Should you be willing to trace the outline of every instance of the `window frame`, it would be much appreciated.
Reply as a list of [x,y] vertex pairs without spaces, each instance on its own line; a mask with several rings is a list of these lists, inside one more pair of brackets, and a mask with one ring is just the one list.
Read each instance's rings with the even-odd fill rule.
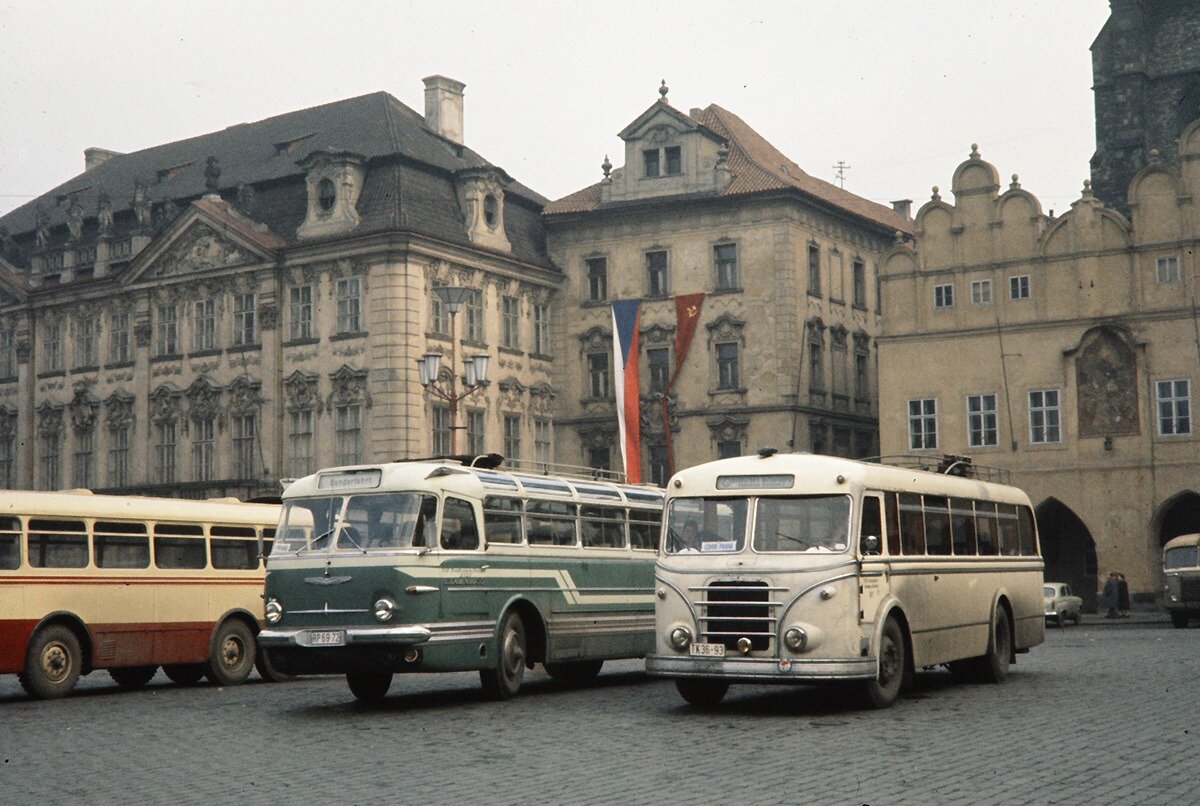
[[[937,450],[939,442],[938,404],[936,397],[908,399],[906,409],[908,429],[908,440],[909,450]],[[913,430],[915,422],[920,424],[919,434],[922,438],[919,446],[914,443],[914,436],[919,433]],[[930,432],[925,427],[928,421],[932,421],[932,444],[928,444]],[[914,415],[912,407],[914,403],[920,404],[920,411]],[[926,411],[926,403],[932,403],[932,412]]]
[[1010,301],[1017,301],[1029,299],[1031,295],[1031,284],[1030,275],[1025,274],[1021,275],[1014,275],[1009,277],[1009,297]]
[[[998,396],[995,392],[967,395],[966,402],[968,446],[974,448],[998,447],[999,424],[998,411]],[[990,417],[992,421],[990,430],[987,424],[987,418],[990,412],[984,405],[989,397],[991,401]],[[972,401],[978,401],[979,408],[976,412],[972,410]],[[992,441],[988,442],[986,437],[991,430]],[[975,439],[978,431],[979,440]],[[978,420],[978,428],[975,426]]]
[[608,300],[608,288],[607,257],[602,255],[584,258],[585,268],[585,275],[587,283],[587,300],[594,302],[599,302]]
[[935,310],[942,310],[949,309],[954,307],[954,283],[941,283],[933,286],[934,296],[934,306]]
[[[733,291],[741,289],[739,244],[735,241],[722,241],[713,244],[712,250],[714,265],[715,289],[721,291]],[[732,250],[732,257],[727,256],[722,257],[721,250]]]
[[[1180,282],[1181,278],[1181,261],[1179,255],[1166,255],[1155,258],[1155,278],[1156,284],[1160,285],[1175,284]],[[1164,280],[1164,268],[1167,269]]]
[[[655,299],[666,298],[670,295],[670,263],[669,250],[656,248],[643,251],[646,282],[646,297]],[[658,258],[661,254],[661,266],[656,265]]]
[[[1028,404],[1027,408],[1029,445],[1048,445],[1061,444],[1063,440],[1062,396],[1060,388],[1048,387],[1028,390],[1026,398]],[[1042,439],[1035,439],[1035,428],[1040,428],[1047,432],[1053,427],[1055,435],[1054,439],[1048,439],[1048,433],[1044,434]],[[1054,415],[1055,422],[1051,425],[1044,419],[1052,411]],[[1045,403],[1047,397],[1051,392],[1056,402],[1052,405]],[[1035,425],[1035,414],[1040,414],[1044,421],[1039,425]],[[1040,395],[1041,403],[1036,406],[1034,402],[1034,395]]]
[[[1193,435],[1191,404],[1191,380],[1187,378],[1170,378],[1155,381],[1155,415],[1158,437],[1188,437]],[[1171,407],[1170,417],[1164,417],[1164,404]],[[1168,419],[1172,424],[1172,430],[1168,431],[1163,427]],[[1170,384],[1170,389],[1167,395],[1163,395],[1163,386]],[[1181,383],[1184,390],[1182,396],[1178,392],[1178,388]],[[1182,419],[1183,429],[1179,429],[1179,423]],[[1183,406],[1182,414],[1180,410],[1181,402]]]
[[970,286],[971,300],[971,304],[982,306],[992,305],[994,300],[993,287],[993,281],[990,279],[981,279],[971,281]]

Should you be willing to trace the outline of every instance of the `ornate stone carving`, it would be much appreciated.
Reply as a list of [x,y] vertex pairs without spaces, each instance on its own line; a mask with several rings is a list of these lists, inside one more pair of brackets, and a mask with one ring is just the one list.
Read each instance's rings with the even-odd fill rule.
[[710,430],[711,439],[714,445],[718,443],[737,440],[745,446],[748,436],[749,417],[741,416],[726,415],[715,419],[710,419],[706,423]]
[[225,238],[208,225],[198,221],[189,226],[157,259],[146,273],[146,277],[160,277],[213,270],[257,261],[256,256]]
[[113,229],[113,214],[111,198],[105,191],[101,190],[98,194],[97,201],[97,218],[99,234],[103,237],[111,236]]
[[579,336],[581,344],[581,355],[588,353],[611,349],[612,343],[612,334],[610,330],[598,326],[594,326]]
[[176,420],[180,416],[182,393],[170,383],[165,383],[158,386],[149,396],[150,412],[150,419],[155,422],[167,422]]
[[268,331],[276,329],[278,325],[279,315],[279,307],[273,302],[264,302],[258,306],[258,319],[261,330]]
[[592,449],[612,448],[615,443],[616,424],[615,420],[610,429],[591,427],[580,429],[579,434],[581,442],[585,450]]
[[531,408],[540,412],[548,411],[553,401],[557,394],[556,390],[547,382],[536,382],[529,387],[529,391]]
[[41,403],[36,409],[37,419],[37,430],[40,435],[55,437],[61,434],[63,425],[64,406],[55,404],[47,400]]
[[332,390],[327,399],[327,407],[358,404],[367,407],[371,407],[371,399],[368,387],[368,370],[356,370],[347,365],[344,365],[335,372],[331,374]]
[[854,332],[852,336],[854,345],[855,352],[860,353],[865,353],[869,352],[870,342],[870,336],[865,331],[859,330]]
[[188,404],[188,411],[190,419],[194,420],[209,419],[215,417],[220,411],[221,388],[211,383],[207,377],[201,375],[189,386],[185,394]]
[[132,208],[134,212],[139,228],[143,230],[150,229],[152,222],[152,213],[147,191],[145,185],[138,181],[135,186]]
[[309,409],[320,410],[320,401],[318,395],[318,375],[296,370],[283,381],[285,402],[288,411],[295,411]]
[[[663,394],[656,393],[639,397],[639,420],[642,434],[662,434],[664,430],[662,410]],[[672,433],[678,433],[680,429],[677,413],[678,405],[678,396],[673,392],[666,395],[667,415],[667,423]]]
[[73,397],[69,405],[70,415],[72,426],[76,433],[87,433],[93,430],[99,413],[100,402],[90,394],[90,384],[83,382],[75,384]]
[[117,430],[132,425],[134,421],[134,409],[135,399],[133,395],[118,391],[114,391],[105,402],[106,424],[109,430]]
[[235,414],[249,414],[257,412],[264,401],[261,395],[261,381],[244,375],[235,379],[229,386],[229,410]]
[[654,323],[640,330],[640,339],[643,344],[668,344],[672,343],[674,339],[675,327]]
[[836,324],[830,327],[831,346],[836,349],[840,348],[844,349],[847,345],[847,339],[848,331],[842,324]]
[[35,207],[35,244],[38,249],[44,249],[48,247],[49,243],[49,236],[48,215],[40,202]]
[[1135,434],[1139,432],[1137,373],[1137,361],[1133,350],[1124,338],[1111,328],[1098,328],[1085,335],[1075,357],[1078,398],[1078,432],[1080,437],[1098,437]]
[[724,312],[711,322],[706,325],[709,335],[709,345],[719,342],[736,341],[744,345],[744,335],[745,321]]
[[72,196],[67,209],[67,223],[69,234],[71,239],[76,241],[81,238],[84,213],[82,206],[79,202],[77,196]]
[[473,243],[506,252],[511,250],[511,245],[506,236],[504,222],[504,186],[509,181],[499,169],[489,167],[463,169],[456,174],[456,186],[464,224],[468,236]]
[[307,212],[305,220],[297,229],[298,238],[305,239],[343,234],[356,228],[361,221],[356,206],[365,181],[365,158],[357,154],[322,149],[312,153],[298,163],[306,173],[307,199]]

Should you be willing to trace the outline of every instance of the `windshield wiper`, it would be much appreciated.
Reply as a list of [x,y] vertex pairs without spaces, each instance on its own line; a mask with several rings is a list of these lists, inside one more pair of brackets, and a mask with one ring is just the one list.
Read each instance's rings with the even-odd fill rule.
[[791,536],[777,530],[775,535],[805,548],[813,548],[812,544],[795,537]]
[[302,550],[314,548],[316,543],[330,536],[338,527],[334,526],[317,537],[300,546],[291,553],[294,555],[298,555]]

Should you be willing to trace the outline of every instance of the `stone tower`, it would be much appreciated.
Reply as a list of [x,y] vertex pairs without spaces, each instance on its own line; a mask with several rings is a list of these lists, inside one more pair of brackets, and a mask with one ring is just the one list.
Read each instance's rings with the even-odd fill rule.
[[1176,162],[1178,153],[1177,139],[1185,127],[1200,116],[1200,4],[1193,0],[1110,0],[1112,14],[1092,45],[1097,148],[1090,164],[1095,195],[1109,207],[1129,215],[1127,193],[1130,181],[1150,160],[1150,151],[1157,150],[1165,162]]

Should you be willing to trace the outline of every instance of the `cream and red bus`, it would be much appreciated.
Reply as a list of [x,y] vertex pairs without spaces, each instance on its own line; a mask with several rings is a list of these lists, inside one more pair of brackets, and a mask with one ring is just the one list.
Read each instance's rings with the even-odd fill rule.
[[37,698],[61,697],[71,692],[80,676],[104,668],[121,688],[135,688],[148,682],[160,667],[176,683],[193,684],[205,677],[224,686],[245,681],[257,661],[264,678],[275,676],[257,652],[264,574],[262,545],[272,540],[281,507],[226,499],[202,501],[98,495],[83,490],[60,492],[0,491],[0,673],[16,673],[25,691]]
[[[915,669],[946,664],[958,676],[994,682],[1003,681],[1016,654],[1043,642],[1042,565],[1030,500],[1020,489],[967,477],[808,454],[778,454],[765,448],[759,455],[711,462],[679,472],[668,483],[664,539],[656,570],[656,650],[646,659],[649,673],[674,678],[681,695],[692,705],[715,706],[734,682],[786,682],[857,681],[871,706],[891,706]],[[960,473],[967,464],[946,463]]]

